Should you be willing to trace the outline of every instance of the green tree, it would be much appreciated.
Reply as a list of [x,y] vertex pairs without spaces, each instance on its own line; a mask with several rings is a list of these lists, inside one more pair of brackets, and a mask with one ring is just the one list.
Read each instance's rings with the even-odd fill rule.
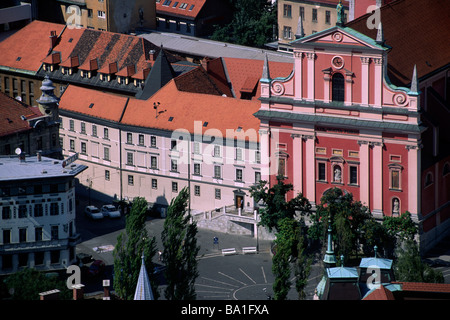
[[229,24],[222,26],[217,26],[211,37],[214,40],[234,43],[248,46],[263,47],[265,43],[269,42],[273,40],[273,32],[274,28],[277,24],[277,5],[272,6],[268,1],[254,0],[232,0],[230,2],[233,8],[233,15],[232,20]]
[[55,289],[60,290],[59,299],[64,300],[68,300],[72,298],[72,291],[68,289],[65,282],[54,277],[48,277],[44,273],[31,268],[26,268],[11,275],[6,278],[6,284],[9,294],[10,292],[12,300],[39,300],[39,293]]
[[149,237],[145,224],[147,213],[148,204],[145,198],[139,197],[134,199],[130,212],[126,217],[126,222],[125,233],[121,232],[117,239],[117,244],[113,252],[114,262],[114,289],[117,295],[123,299],[129,300],[133,299],[142,261],[142,255],[144,255],[144,262],[151,282],[154,298],[158,299],[159,295],[157,289],[156,279],[152,276],[155,265],[152,260],[156,252],[156,242],[155,237]]
[[271,231],[278,228],[278,222],[284,218],[294,218],[298,213],[302,216],[306,215],[310,213],[311,205],[308,199],[306,198],[300,193],[294,198],[286,202],[286,198],[289,191],[293,190],[292,184],[284,184],[285,177],[277,176],[277,184],[269,188],[266,181],[260,181],[260,183],[250,188],[250,193],[256,202],[262,201],[264,206],[259,210],[260,216],[260,225],[267,227]]
[[294,273],[296,278],[295,283],[296,289],[298,293],[298,300],[304,300],[306,296],[305,289],[308,282],[308,277],[309,277],[313,260],[311,256],[307,252],[307,239],[306,235],[307,231],[304,225],[304,221],[300,221],[298,225],[297,232],[297,250],[296,259],[294,263]]
[[358,201],[353,201],[353,194],[343,192],[342,189],[336,187],[327,191],[322,197],[320,203],[317,207],[316,212],[310,215],[312,226],[309,228],[308,233],[311,239],[320,240],[325,248],[326,242],[326,238],[329,219],[332,223],[333,235],[333,241],[335,245],[335,252],[337,256],[343,255],[345,259],[349,258],[352,254],[357,254],[359,244],[364,241],[362,231],[365,224],[373,219],[368,208],[364,206]]
[[398,258],[394,262],[394,272],[397,281],[414,282],[437,283],[444,283],[444,278],[442,272],[433,269],[428,265],[422,261],[417,243],[413,240],[409,239],[404,241],[397,251]]
[[187,188],[183,188],[177,197],[172,200],[167,211],[167,215],[161,237],[164,249],[162,256],[167,267],[165,273],[167,284],[165,291],[165,297],[169,300],[191,300],[196,299],[195,286],[195,281],[198,276],[198,262],[196,258],[200,248],[197,244],[196,236],[198,231],[195,222],[190,224],[191,215],[186,209],[189,199],[189,192]]

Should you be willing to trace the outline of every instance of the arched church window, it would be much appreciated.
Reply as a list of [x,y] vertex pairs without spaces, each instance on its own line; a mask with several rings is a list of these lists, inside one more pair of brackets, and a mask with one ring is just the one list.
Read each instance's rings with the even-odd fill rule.
[[332,101],[338,101],[343,102],[345,99],[345,83],[344,76],[340,73],[335,73],[332,77]]

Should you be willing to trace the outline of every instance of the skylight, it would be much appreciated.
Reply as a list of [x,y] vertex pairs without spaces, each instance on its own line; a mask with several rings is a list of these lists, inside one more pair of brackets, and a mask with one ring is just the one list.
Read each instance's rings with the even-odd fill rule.
[[189,9],[189,11],[192,11],[195,5],[193,3]]
[[169,117],[168,121],[171,122],[173,121],[174,117],[170,116],[172,117]]
[[204,122],[203,125],[203,127],[207,127],[208,123],[209,122]]
[[176,1],[173,6],[174,9],[178,4],[180,2]]

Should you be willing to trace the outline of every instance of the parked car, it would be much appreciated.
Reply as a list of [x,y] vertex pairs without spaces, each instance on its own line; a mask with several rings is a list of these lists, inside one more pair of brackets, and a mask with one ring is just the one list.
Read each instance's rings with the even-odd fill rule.
[[89,218],[94,220],[98,220],[103,218],[103,215],[97,207],[93,206],[87,206],[85,209],[85,215]]
[[88,270],[88,276],[93,277],[99,276],[100,275],[104,272],[105,268],[105,263],[101,260],[95,260],[90,266]]
[[103,205],[101,208],[101,212],[104,217],[115,218],[120,218],[121,214],[119,210],[113,205]]

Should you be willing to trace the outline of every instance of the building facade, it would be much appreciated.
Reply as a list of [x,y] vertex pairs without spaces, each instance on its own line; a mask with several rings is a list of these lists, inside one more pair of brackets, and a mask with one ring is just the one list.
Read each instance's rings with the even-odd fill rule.
[[[176,80],[172,80],[147,100],[122,97],[73,86],[69,86],[61,97],[60,108],[62,123],[60,133],[63,143],[63,152],[66,157],[79,152],[79,162],[90,167],[79,176],[80,183],[95,193],[96,197],[109,201],[116,199],[132,200],[136,196],[145,197],[147,201],[160,207],[166,207],[182,188],[187,187],[191,190],[190,207],[193,212],[218,209],[228,206],[236,206],[252,211],[254,204],[249,193],[250,187],[260,180],[258,140],[258,120],[251,115],[259,109],[258,101],[239,100],[218,95],[188,92],[177,89]],[[76,101],[73,97],[86,97]],[[236,117],[236,112],[240,113],[241,117]]]
[[80,239],[80,234],[76,232],[75,219],[76,215],[75,204],[75,187],[74,180],[77,175],[87,168],[82,165],[71,163],[71,159],[59,160],[43,157],[39,155],[31,157],[0,157],[0,200],[1,204],[0,245],[0,274],[8,274],[16,272],[21,268],[30,267],[44,271],[63,269],[75,262],[75,247]]
[[[427,223],[422,214],[429,204],[421,199],[427,191],[427,183],[423,184],[422,150],[426,128],[421,119],[421,102],[416,67],[410,69],[410,87],[397,87],[390,82],[387,73],[388,48],[380,31],[376,41],[348,27],[336,26],[300,39],[292,43],[295,59],[293,72],[287,77],[272,79],[267,66],[261,81],[261,109],[254,115],[261,120],[261,153],[270,155],[270,161],[262,163],[262,177],[274,183],[277,175],[286,176],[286,181],[295,187],[291,196],[300,192],[309,199],[313,206],[319,203],[321,198],[330,188],[337,187],[353,194],[354,198],[367,206],[375,217],[381,220],[386,216],[397,216],[408,211],[419,225],[423,245],[428,246],[434,241],[427,238],[432,229],[422,229]],[[443,233],[450,220],[441,215],[440,228]]]
[[69,26],[78,27],[121,33],[126,33],[133,32],[137,29],[142,28],[147,28],[154,29],[156,25],[156,21],[155,0],[136,0],[128,1],[106,0],[88,0],[70,1],[58,0],[64,20]]

